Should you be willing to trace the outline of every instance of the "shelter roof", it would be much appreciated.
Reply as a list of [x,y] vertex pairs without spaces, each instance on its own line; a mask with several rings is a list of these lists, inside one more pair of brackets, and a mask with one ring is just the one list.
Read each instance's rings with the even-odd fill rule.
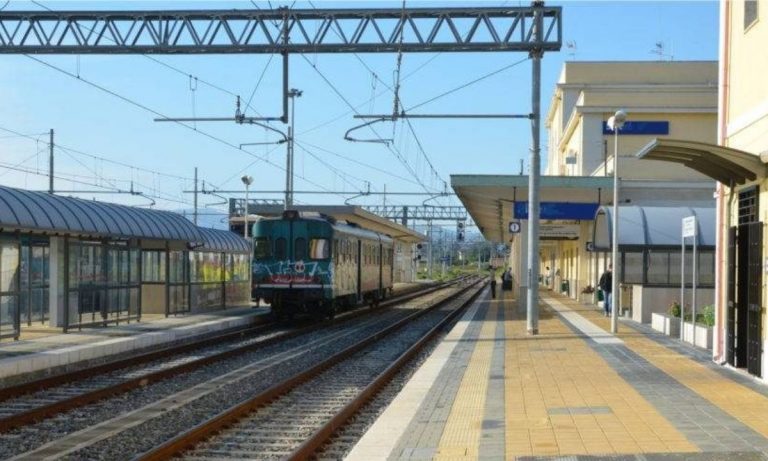
[[198,229],[202,237],[203,246],[198,249],[220,252],[241,253],[249,253],[250,249],[249,241],[237,234],[228,230],[223,230],[204,228],[200,227]]
[[[427,239],[424,235],[407,227],[372,213],[358,206],[352,205],[302,205],[291,207],[299,211],[317,212],[337,219],[357,224],[363,228],[386,234],[398,241],[409,243],[417,243]],[[268,217],[282,215],[284,210],[282,205],[252,205],[248,207],[250,213]]]
[[735,149],[718,145],[699,142],[671,139],[654,139],[636,154],[637,158],[679,163],[726,185],[739,184],[766,177],[767,170],[765,164],[758,155]]
[[[703,247],[710,247],[714,248],[716,240],[715,236],[716,228],[715,220],[716,216],[714,207],[662,207],[640,206],[620,206],[619,211],[619,248],[626,246],[649,247],[680,247],[682,236],[682,219],[691,216],[697,216],[697,244]],[[593,230],[593,239],[595,251],[610,251],[612,244],[612,226],[613,206],[604,206],[599,208],[596,214]]]
[[144,209],[121,205],[24,190],[0,186],[0,231],[22,231],[94,237],[157,239],[162,240],[177,240],[189,242],[199,242],[203,241],[199,228],[180,215],[172,212]]
[[[508,232],[508,222],[514,218],[512,210],[514,202],[528,201],[529,176],[525,175],[451,175],[451,183],[452,187],[483,235],[488,240],[498,242],[507,242],[511,236]],[[612,191],[612,177],[556,176],[540,176],[540,202],[598,203]]]

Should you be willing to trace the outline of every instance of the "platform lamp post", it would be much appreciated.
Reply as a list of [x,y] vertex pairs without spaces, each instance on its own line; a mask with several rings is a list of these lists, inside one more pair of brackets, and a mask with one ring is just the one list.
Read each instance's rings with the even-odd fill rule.
[[244,218],[244,237],[247,241],[249,232],[248,231],[249,197],[249,187],[253,182],[253,177],[247,175],[241,176],[241,180],[245,186],[245,195]]
[[613,204],[612,237],[612,264],[611,309],[611,333],[616,334],[618,331],[618,309],[620,297],[619,288],[619,275],[618,252],[619,240],[618,236],[619,210],[619,181],[618,162],[619,154],[618,147],[619,131],[624,125],[627,116],[626,111],[619,110],[607,120],[607,125],[614,133],[614,137],[613,180]]

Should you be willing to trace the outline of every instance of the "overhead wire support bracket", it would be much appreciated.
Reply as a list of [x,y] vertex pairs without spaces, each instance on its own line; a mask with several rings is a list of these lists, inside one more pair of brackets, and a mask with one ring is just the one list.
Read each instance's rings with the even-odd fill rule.
[[367,189],[365,192],[361,191],[360,193],[346,199],[345,200],[345,205],[350,205],[349,201],[354,200],[352,199],[358,198],[363,196],[367,196],[371,194],[370,186],[370,182],[366,181]]
[[353,118],[366,120],[369,119],[374,119],[378,121],[396,121],[399,119],[482,119],[531,119],[534,114],[413,114],[401,113],[396,116],[379,114],[363,115],[354,115]]
[[394,139],[386,138],[378,138],[362,139],[354,138],[349,134],[355,131],[364,128],[371,125],[375,123],[387,121],[392,120],[392,116],[379,116],[378,118],[369,121],[360,125],[355,126],[351,128],[345,133],[344,138],[345,140],[353,142],[357,142],[378,143],[388,145],[395,141]]

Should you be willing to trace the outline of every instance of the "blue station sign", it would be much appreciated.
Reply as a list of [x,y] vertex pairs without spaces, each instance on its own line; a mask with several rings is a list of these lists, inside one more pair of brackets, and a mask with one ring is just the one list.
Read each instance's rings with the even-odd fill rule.
[[[619,131],[619,135],[669,135],[669,121],[627,121]],[[608,135],[615,134],[613,130],[609,128],[607,122],[603,120],[602,127],[602,135]]]
[[[599,205],[598,203],[580,203],[558,202],[540,202],[540,219],[565,220],[593,220]],[[513,207],[513,212],[515,219],[528,219],[528,201],[523,202],[514,202]]]

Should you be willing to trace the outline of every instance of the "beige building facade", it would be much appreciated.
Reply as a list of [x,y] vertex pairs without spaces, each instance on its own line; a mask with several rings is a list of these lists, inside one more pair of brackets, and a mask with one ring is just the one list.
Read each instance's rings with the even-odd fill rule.
[[[672,62],[650,62],[568,62],[564,66],[552,97],[546,120],[548,132],[547,175],[612,177],[616,139],[605,124],[618,108],[627,111],[628,122],[619,134],[619,175],[622,181],[621,206],[714,207],[715,182],[706,175],[680,165],[661,161],[639,160],[634,154],[654,139],[684,139],[712,144],[717,137],[718,64],[714,61]],[[583,300],[594,300],[595,296],[581,293],[588,286],[595,286],[610,257],[605,248],[587,252],[587,242],[593,241],[593,222],[588,222],[578,240],[551,241],[541,246],[541,260],[545,284],[555,290]],[[649,288],[639,288],[633,285],[649,284],[642,265],[648,257],[640,247],[622,253],[627,271],[626,281],[622,294],[622,305],[639,321],[647,321],[651,310],[664,311],[670,301],[679,298],[679,287],[659,285]],[[601,205],[612,205],[612,189],[601,196]],[[713,298],[712,280],[702,297]]]
[[684,165],[717,180],[716,291],[716,320],[714,331],[713,359],[717,362],[740,369],[767,382],[768,358],[764,348],[768,337],[768,321],[765,314],[766,292],[766,275],[768,271],[765,224],[768,217],[768,169],[768,87],[765,83],[765,75],[768,70],[768,1],[745,0],[740,2],[722,1],[720,5],[720,46],[717,143],[709,144],[671,143],[657,140],[642,149],[637,156],[643,159],[663,160]]
[[[724,262],[718,268],[718,309],[715,360],[724,362],[765,379],[768,368],[768,357],[764,350],[768,335],[768,325],[765,314],[766,290],[765,262],[768,255],[764,228],[768,211],[768,184],[763,160],[757,168],[757,178],[733,187],[721,186],[718,197],[718,215],[721,219],[718,250],[719,260]],[[721,145],[749,153],[762,160],[768,155],[768,87],[765,77],[768,73],[768,1],[726,2],[721,3],[721,74],[719,139]],[[759,255],[749,256],[758,246],[760,250]]]

